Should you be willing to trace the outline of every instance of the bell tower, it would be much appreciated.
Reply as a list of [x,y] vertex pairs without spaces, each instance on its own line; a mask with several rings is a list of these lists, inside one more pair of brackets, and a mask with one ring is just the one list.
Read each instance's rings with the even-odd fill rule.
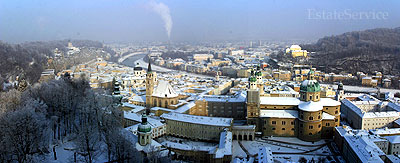
[[147,114],[149,114],[150,108],[155,105],[152,104],[152,95],[154,90],[154,86],[156,81],[156,73],[152,71],[151,66],[151,61],[149,58],[149,62],[146,77],[146,110]]
[[[258,87],[257,86],[257,79],[253,70],[251,71],[251,75],[248,80],[249,84],[247,92],[246,102],[247,112],[247,124],[252,125],[256,125],[256,127],[260,125],[258,125],[258,119],[260,111],[260,91]],[[256,128],[256,132],[257,131],[260,129]]]
[[344,94],[343,83],[339,83],[338,88],[336,92],[335,100],[340,101],[344,98]]

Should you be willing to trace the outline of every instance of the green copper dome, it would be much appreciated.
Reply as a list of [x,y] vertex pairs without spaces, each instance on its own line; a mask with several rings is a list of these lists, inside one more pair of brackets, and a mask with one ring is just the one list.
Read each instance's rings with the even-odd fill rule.
[[319,92],[321,91],[320,86],[318,81],[314,80],[307,80],[303,81],[300,87],[300,90],[306,92]]
[[262,76],[262,72],[261,71],[257,71],[256,74],[256,76]]
[[139,123],[138,130],[140,132],[145,132],[143,133],[150,132],[152,128],[151,126],[147,121],[147,117],[144,113],[142,116],[142,121],[140,125]]
[[256,82],[257,81],[256,77],[252,76],[250,77],[249,78],[249,82]]

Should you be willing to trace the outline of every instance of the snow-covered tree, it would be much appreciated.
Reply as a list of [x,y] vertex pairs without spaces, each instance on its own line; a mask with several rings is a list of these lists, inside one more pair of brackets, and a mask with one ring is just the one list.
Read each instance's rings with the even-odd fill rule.
[[0,117],[0,139],[2,148],[0,148],[1,158],[0,162],[11,161],[25,162],[30,161],[29,159],[36,154],[42,154],[48,152],[48,148],[49,142],[48,135],[49,131],[47,125],[48,127],[48,122],[43,114],[39,112],[35,112],[34,108],[28,106],[13,112],[9,112]]

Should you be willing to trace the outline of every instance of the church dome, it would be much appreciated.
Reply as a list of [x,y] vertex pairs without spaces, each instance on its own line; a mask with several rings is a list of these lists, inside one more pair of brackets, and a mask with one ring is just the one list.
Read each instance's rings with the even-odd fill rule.
[[304,80],[301,85],[300,88],[301,91],[308,92],[319,92],[321,91],[320,86],[318,81],[314,80]]
[[151,126],[147,121],[147,117],[144,113],[142,116],[142,122],[138,127],[138,131],[141,132],[145,132],[143,133],[150,132],[152,128]]
[[308,74],[308,80],[304,80],[301,85],[300,88],[301,91],[306,92],[319,92],[321,91],[320,86],[318,81],[314,79],[314,72],[312,69]]
[[257,71],[256,74],[256,76],[262,76],[262,72],[261,71]]
[[248,82],[256,82],[257,81],[256,77],[252,76],[251,77],[250,76],[248,80],[250,81]]

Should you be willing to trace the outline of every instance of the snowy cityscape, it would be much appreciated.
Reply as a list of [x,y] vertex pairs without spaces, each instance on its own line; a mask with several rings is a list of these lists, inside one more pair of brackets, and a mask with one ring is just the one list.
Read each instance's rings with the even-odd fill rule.
[[400,46],[399,1],[382,2],[373,0],[366,2],[359,0],[346,2],[347,8],[339,1],[254,1],[250,2],[234,1],[189,1],[181,2],[157,0],[124,1],[120,0],[78,1],[52,1],[44,0],[39,2],[17,1],[6,1],[0,7],[0,19],[6,22],[0,24],[0,143],[0,162],[15,163],[68,163],[72,162],[103,163],[190,163],[194,162],[209,163],[396,163],[400,162]]

